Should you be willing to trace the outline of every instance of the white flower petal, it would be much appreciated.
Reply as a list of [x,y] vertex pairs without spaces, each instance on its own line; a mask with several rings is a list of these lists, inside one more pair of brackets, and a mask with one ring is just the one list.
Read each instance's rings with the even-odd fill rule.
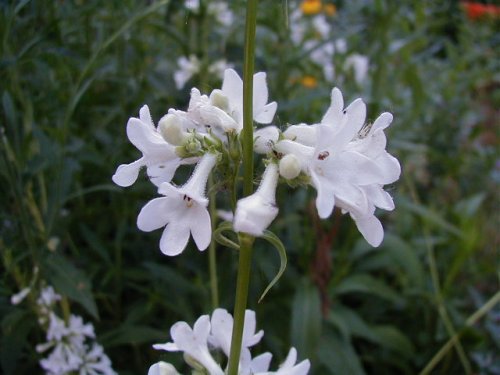
[[207,209],[204,206],[198,205],[189,208],[190,214],[192,219],[190,223],[191,227],[190,230],[197,247],[201,251],[205,250],[210,245],[211,239],[211,219]]
[[160,198],[156,198],[148,202],[141,210],[138,216],[137,221],[137,225],[140,230],[148,232],[153,230],[158,229],[166,225],[169,220],[169,209],[170,211],[169,203],[171,202],[170,198],[162,197]]
[[130,186],[137,180],[140,169],[144,164],[144,157],[138,160],[129,164],[121,164],[117,169],[115,173],[112,177],[113,182],[118,185],[122,187],[126,187]]
[[139,109],[139,117],[140,121],[141,121],[149,127],[151,131],[154,131],[155,129],[151,114],[150,113],[149,107],[146,105],[145,105]]
[[272,102],[262,107],[258,113],[254,114],[254,120],[258,123],[263,124],[267,124],[271,123],[273,119],[277,109],[277,104],[276,102]]
[[339,126],[342,121],[343,113],[342,113],[344,106],[344,102],[342,94],[340,90],[335,87],[331,93],[331,104],[329,108],[322,119],[321,123],[327,124],[331,124],[334,126]]
[[383,239],[384,233],[382,225],[380,221],[373,215],[368,215],[359,217],[351,214],[351,215],[355,221],[357,227],[365,239],[371,246],[378,247],[381,243]]
[[266,104],[268,100],[268,91],[266,79],[266,73],[262,72],[254,73],[253,80],[253,109],[254,111],[253,116],[255,117]]
[[154,164],[147,167],[147,173],[149,178],[151,182],[157,186],[160,186],[162,183],[171,181],[181,161],[180,159],[174,159],[168,161]]
[[165,229],[161,237],[160,242],[160,250],[166,255],[171,256],[175,256],[179,254],[184,250],[187,245],[189,238],[189,229],[186,225],[173,221],[168,224]]
[[172,352],[176,352],[182,350],[174,343],[172,343],[168,342],[170,343],[160,344],[154,344],[153,347],[154,349],[159,350],[163,350]]
[[393,120],[393,116],[392,114],[388,112],[384,112],[376,119],[372,126],[372,131],[375,131],[379,129],[382,130],[386,128],[391,124]]
[[331,214],[333,210],[335,203],[335,196],[331,187],[321,182],[316,174],[311,174],[313,186],[317,189],[316,206],[319,217],[323,219],[328,218]]
[[257,129],[254,133],[254,151],[261,154],[266,154],[272,151],[272,146],[278,141],[279,135],[279,129],[275,126],[268,126],[263,128]]
[[267,352],[253,358],[251,362],[251,370],[253,373],[257,373],[264,372],[269,370],[270,363],[272,358],[272,354],[268,352]]

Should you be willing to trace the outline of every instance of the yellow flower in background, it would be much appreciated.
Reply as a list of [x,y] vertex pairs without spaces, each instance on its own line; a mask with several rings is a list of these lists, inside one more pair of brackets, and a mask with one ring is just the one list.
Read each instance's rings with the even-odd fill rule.
[[325,4],[323,8],[324,13],[329,16],[333,16],[336,14],[337,10],[335,5],[333,4]]
[[307,88],[315,88],[317,85],[317,80],[316,78],[312,76],[306,75],[300,81],[303,86]]
[[308,15],[312,15],[320,13],[322,9],[322,4],[321,0],[304,0],[301,4],[301,9],[303,14]]

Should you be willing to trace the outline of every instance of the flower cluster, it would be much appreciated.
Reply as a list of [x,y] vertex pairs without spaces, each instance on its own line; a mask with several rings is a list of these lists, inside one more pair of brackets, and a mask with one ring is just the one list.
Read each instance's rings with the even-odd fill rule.
[[301,46],[307,51],[309,51],[308,58],[316,65],[322,68],[324,77],[329,83],[336,79],[338,83],[340,77],[335,68],[335,55],[339,53],[342,57],[342,62],[341,66],[343,71],[348,72],[352,71],[353,76],[356,83],[361,85],[364,81],[369,69],[369,60],[366,56],[356,52],[348,54],[347,41],[342,38],[332,39],[332,17],[336,15],[336,7],[332,4],[325,4],[319,0],[304,0],[299,7],[292,12],[290,17],[291,29],[290,37],[294,45]]
[[[203,75],[212,79],[221,79],[225,70],[233,66],[224,59],[211,58],[210,53],[201,57],[189,52],[187,56],[182,56],[177,59],[177,69],[173,75],[174,81],[177,89],[182,89],[190,79],[197,75]],[[225,1],[213,1],[207,2],[203,11],[199,0],[188,0],[184,2],[184,8],[191,14],[197,16],[203,13],[218,25],[216,29],[217,39],[223,39],[223,36],[228,34],[228,28],[234,24],[235,16]],[[218,56],[221,51],[217,51]]]
[[80,316],[70,315],[67,321],[59,317],[54,311],[56,302],[61,300],[61,296],[55,292],[53,288],[49,286],[42,290],[37,302],[39,322],[46,330],[46,343],[37,345],[36,349],[40,354],[51,350],[47,357],[40,360],[40,366],[45,370],[47,375],[65,375],[69,373],[76,372],[81,375],[115,375],[109,358],[104,352],[102,346],[95,342],[94,326],[90,323],[84,323]]
[[[345,108],[342,93],[336,87],[332,92],[330,106],[319,123],[290,125],[284,130],[272,125],[258,129],[255,133],[254,151],[263,155],[266,168],[259,187],[255,193],[238,201],[234,212],[233,227],[235,231],[260,236],[278,214],[275,196],[279,178],[292,186],[311,185],[317,190],[316,207],[321,218],[329,218],[335,205],[353,218],[359,230],[371,245],[378,246],[383,238],[383,227],[374,214],[376,207],[390,211],[395,207],[391,197],[382,187],[397,180],[400,174],[400,163],[386,151],[386,139],[384,131],[392,121],[391,113],[382,113],[373,124],[365,124],[366,106],[360,98]],[[210,173],[218,168],[227,179],[224,183],[232,187],[241,159],[239,135],[243,127],[243,82],[234,70],[228,68],[225,72],[222,88],[213,90],[209,95],[204,95],[196,88],[191,89],[191,97],[187,111],[171,109],[154,125],[147,106],[142,107],[138,118],[131,118],[127,125],[127,134],[130,140],[142,153],[142,157],[132,163],[120,165],[112,178],[119,186],[129,186],[135,182],[141,167],[146,167],[149,178],[156,185],[161,196],[148,202],[139,213],[137,224],[142,231],[151,231],[165,227],[160,242],[160,250],[167,255],[177,255],[184,250],[191,235],[199,250],[206,250],[211,240],[211,220],[207,207],[206,185]],[[253,121],[262,124],[271,124],[277,108],[276,102],[268,103],[268,92],[265,73],[254,74]],[[186,184],[178,186],[171,182],[177,169],[182,164],[197,164]]]
[[[185,321],[177,322],[171,328],[170,333],[173,342],[153,345],[155,349],[173,352],[184,352],[184,358],[189,365],[201,373],[207,373],[211,375],[225,375],[224,371],[211,354],[215,352],[222,352],[225,356],[229,357],[231,345],[231,334],[233,327],[233,317],[225,309],[216,309],[211,316],[204,315],[197,319],[192,329]],[[255,313],[250,310],[246,310],[241,352],[238,373],[242,375],[306,375],[310,367],[309,359],[297,363],[297,353],[295,349],[291,348],[287,357],[277,371],[270,372],[269,368],[272,357],[271,353],[265,353],[252,358],[250,348],[259,343],[264,334],[262,330],[256,333],[256,322]],[[178,375],[177,370],[170,364],[163,362],[152,365],[147,375]]]

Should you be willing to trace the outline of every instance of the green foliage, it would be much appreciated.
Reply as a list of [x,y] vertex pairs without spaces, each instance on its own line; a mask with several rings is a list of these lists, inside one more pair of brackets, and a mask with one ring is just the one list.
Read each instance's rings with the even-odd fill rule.
[[[284,358],[290,345],[296,345],[300,358],[312,358],[314,374],[414,374],[420,372],[453,334],[460,333],[457,346],[452,345],[431,373],[444,374],[464,373],[467,367],[480,374],[498,373],[498,305],[474,326],[465,323],[498,289],[498,128],[500,65],[498,19],[469,20],[455,2],[336,1],[337,15],[331,19],[336,38],[346,38],[349,53],[362,53],[370,58],[368,77],[359,84],[344,64],[346,56],[335,55],[336,83],[350,100],[360,96],[368,102],[370,121],[383,111],[391,111],[396,118],[389,131],[389,150],[398,156],[404,169],[401,180],[392,188],[397,210],[384,216],[385,240],[379,249],[371,249],[360,236],[351,220],[337,213],[321,223],[311,208],[314,192],[282,187],[278,195],[280,214],[272,228],[287,249],[288,266],[279,281],[259,305],[258,298],[275,277],[280,259],[265,241],[256,241],[249,302],[266,334],[260,349],[276,353],[273,363]],[[168,328],[179,319],[189,322],[211,310],[207,255],[188,247],[181,257],[165,258],[158,250],[159,233],[140,233],[135,223],[140,208],[155,192],[144,179],[125,191],[111,183],[111,176],[118,165],[138,156],[126,139],[125,124],[147,102],[156,121],[169,108],[185,108],[189,96],[187,89],[176,90],[173,79],[178,57],[195,54],[207,64],[221,57],[241,68],[244,1],[229,2],[236,20],[223,37],[206,15],[187,12],[180,1],[43,1],[0,2],[0,184],[0,248],[2,259],[0,285],[0,355],[2,374],[40,373],[35,345],[44,341],[44,333],[36,321],[36,292],[46,281],[67,298],[69,309],[95,324],[97,337],[120,374],[146,373],[148,366],[162,358],[175,364],[175,356],[152,351],[151,344],[169,340]],[[308,58],[312,50],[291,42],[286,20],[298,1],[275,1],[260,5],[257,35],[257,70],[267,71],[271,99],[279,102],[276,124],[319,121],[327,107],[332,84],[323,79],[322,68]],[[221,306],[232,310],[235,279],[236,251],[218,245],[217,256]],[[204,71],[187,82],[206,92],[220,84],[217,78]],[[9,297],[32,284],[35,290],[19,305],[11,305]],[[313,90],[300,83],[303,76],[314,76],[318,84]]]

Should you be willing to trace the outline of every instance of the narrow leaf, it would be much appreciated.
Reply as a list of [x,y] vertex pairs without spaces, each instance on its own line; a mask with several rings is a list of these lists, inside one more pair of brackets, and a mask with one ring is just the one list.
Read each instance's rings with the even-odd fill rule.
[[259,304],[265,296],[269,291],[276,283],[280,279],[286,268],[287,262],[286,250],[283,244],[279,238],[273,233],[267,230],[265,230],[262,238],[266,240],[274,246],[278,252],[280,259],[280,267],[278,272],[276,275],[266,288],[259,299]]

